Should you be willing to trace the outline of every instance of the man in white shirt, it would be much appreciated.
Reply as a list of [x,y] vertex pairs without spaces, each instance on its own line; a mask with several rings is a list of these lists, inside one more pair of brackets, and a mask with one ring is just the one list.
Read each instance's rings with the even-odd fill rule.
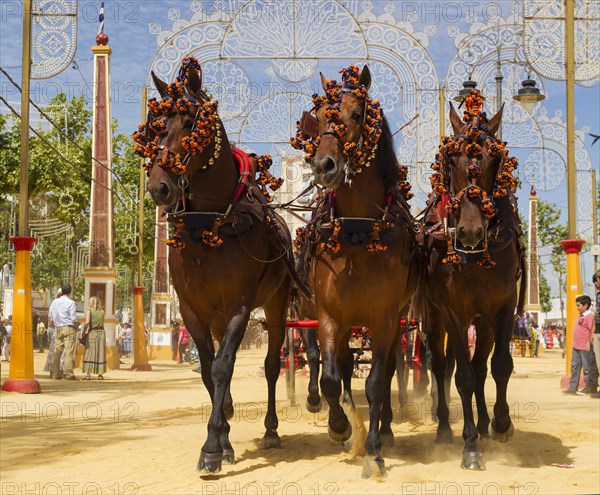
[[76,304],[70,297],[72,289],[69,284],[65,284],[62,288],[62,296],[54,300],[49,309],[49,317],[52,325],[56,328],[55,347],[54,357],[52,365],[52,378],[58,380],[62,378],[60,371],[60,363],[61,355],[65,352],[64,369],[64,378],[68,380],[76,380],[73,370],[74,366],[74,352],[76,344],[76,334],[78,323],[76,316]]

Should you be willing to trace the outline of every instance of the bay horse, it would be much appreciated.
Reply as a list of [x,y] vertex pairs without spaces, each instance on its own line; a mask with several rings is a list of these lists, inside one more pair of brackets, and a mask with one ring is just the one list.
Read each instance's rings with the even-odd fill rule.
[[[261,188],[255,179],[253,166],[247,155],[231,146],[217,112],[217,104],[202,88],[200,64],[192,57],[185,57],[176,82],[168,84],[151,74],[162,100],[150,99],[148,125],[134,135],[139,153],[147,158],[148,190],[156,205],[165,206],[176,228],[169,242],[169,265],[174,287],[179,297],[182,317],[198,348],[203,381],[212,399],[212,412],[207,426],[208,434],[200,454],[197,469],[205,474],[221,471],[222,462],[234,464],[234,452],[228,437],[230,429],[225,413],[227,406],[232,413],[229,391],[237,351],[244,335],[251,311],[260,305],[264,309],[269,335],[268,351],[264,362],[268,391],[268,406],[265,421],[264,448],[280,448],[275,400],[276,383],[280,370],[280,351],[284,338],[284,329],[291,288],[290,265],[293,270],[290,234],[282,218],[270,208]],[[266,165],[259,160],[258,167],[264,172],[258,180],[261,184],[278,182],[266,172]],[[213,337],[221,344],[215,357]]]
[[[466,109],[462,121],[451,103],[450,118],[454,135],[443,139],[433,167],[435,172],[432,177],[433,192],[430,198],[424,233],[426,260],[422,286],[419,290],[427,334],[432,356],[432,370],[437,383],[438,442],[452,442],[452,437],[444,381],[446,362],[444,355],[444,341],[447,333],[449,350],[456,358],[456,385],[461,399],[464,418],[463,434],[464,444],[461,466],[466,469],[485,470],[482,454],[478,445],[478,436],[487,437],[490,420],[485,403],[484,388],[487,375],[487,360],[492,349],[491,369],[496,385],[496,399],[492,422],[493,438],[499,441],[509,441],[514,431],[506,396],[513,363],[509,347],[515,317],[522,312],[525,292],[524,261],[521,225],[513,192],[517,182],[512,174],[517,165],[517,158],[509,158],[505,144],[495,137],[502,120],[502,108],[489,121],[481,109],[483,99],[476,89],[465,99]],[[469,354],[467,330],[471,323],[476,324],[477,344],[471,361]],[[478,420],[475,426],[472,405],[473,393],[476,399]]]
[[[341,380],[346,364],[344,351],[353,326],[369,327],[372,335],[372,366],[365,385],[369,408],[370,427],[364,443],[367,455],[364,460],[363,476],[385,475],[385,464],[381,455],[382,437],[388,442],[392,442],[390,388],[395,366],[394,354],[399,336],[399,309],[407,305],[415,287],[419,271],[414,264],[417,249],[413,220],[406,201],[410,187],[406,181],[406,169],[399,166],[393,149],[391,132],[378,102],[368,96],[371,79],[369,68],[350,67],[342,71],[342,83],[320,77],[325,96],[313,95],[314,108],[299,121],[296,137],[291,140],[292,147],[305,150],[316,182],[328,189],[319,197],[316,215],[301,235],[306,253],[308,277],[313,291],[319,325],[319,338],[323,365],[320,387],[329,405],[328,433],[331,439],[342,442],[348,440],[353,429],[340,403]],[[343,399],[349,411],[355,410],[351,392],[345,389]]]

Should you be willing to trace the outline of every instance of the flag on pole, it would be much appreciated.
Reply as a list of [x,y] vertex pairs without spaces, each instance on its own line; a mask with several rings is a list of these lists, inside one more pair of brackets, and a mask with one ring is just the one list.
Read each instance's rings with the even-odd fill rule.
[[99,14],[99,30],[98,34],[99,34],[103,33],[104,29],[104,1],[101,1],[101,4]]

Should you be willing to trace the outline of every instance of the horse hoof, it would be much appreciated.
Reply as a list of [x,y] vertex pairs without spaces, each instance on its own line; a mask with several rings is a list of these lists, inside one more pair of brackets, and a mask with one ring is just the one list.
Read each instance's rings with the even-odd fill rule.
[[436,439],[436,443],[445,444],[449,444],[453,443],[453,437],[452,430],[450,429],[439,429],[437,430]]
[[235,457],[233,449],[224,449],[223,454],[223,463],[231,465],[235,465]]
[[280,449],[281,447],[281,442],[280,438],[277,433],[272,433],[274,434],[265,435],[263,439],[263,448],[266,449]]
[[310,412],[313,413],[317,413],[321,411],[322,407],[322,403],[320,397],[318,397],[316,402],[311,402],[311,398],[307,397],[306,405],[306,409]]
[[351,422],[347,422],[347,426],[344,432],[338,433],[333,430],[329,424],[328,429],[328,434],[331,439],[336,442],[342,443],[346,441],[351,437],[352,433],[352,427],[350,423]]
[[222,464],[223,458],[223,452],[211,453],[207,453],[201,450],[201,454],[197,466],[197,470],[202,473],[211,474],[217,473],[221,471]]
[[505,443],[509,441],[513,437],[514,431],[514,426],[511,420],[508,427],[504,432],[500,432],[496,430],[497,423],[494,418],[492,421],[492,429],[493,433],[492,436],[493,440],[501,443]]
[[378,477],[383,478],[387,477],[387,474],[384,461],[382,457],[378,455],[379,456],[365,456],[363,460],[363,468],[361,476],[364,479],[368,479],[372,477]]
[[229,420],[234,416],[234,409],[233,404],[224,404],[223,407],[223,412],[225,416],[226,419]]
[[394,437],[393,433],[389,432],[391,433],[380,433],[380,438],[382,448],[383,447],[394,447]]
[[483,457],[481,452],[463,452],[463,456],[461,466],[463,469],[483,471],[486,469],[483,462]]

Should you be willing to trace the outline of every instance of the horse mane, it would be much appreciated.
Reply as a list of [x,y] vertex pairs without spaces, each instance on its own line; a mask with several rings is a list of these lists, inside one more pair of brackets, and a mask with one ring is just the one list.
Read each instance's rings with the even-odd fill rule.
[[383,110],[381,110],[382,124],[381,131],[381,135],[378,141],[378,146],[376,158],[379,169],[384,179],[386,190],[395,189],[399,178],[398,162],[393,145],[393,140],[387,119],[384,114]]

